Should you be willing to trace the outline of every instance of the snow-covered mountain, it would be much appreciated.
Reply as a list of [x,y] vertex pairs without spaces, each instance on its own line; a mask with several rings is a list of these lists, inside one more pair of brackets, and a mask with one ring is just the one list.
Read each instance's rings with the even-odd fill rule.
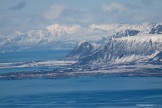
[[152,34],[162,34],[162,25],[154,25],[156,26],[152,27],[149,33]]
[[83,40],[87,40],[93,42],[93,41],[97,42],[103,39],[103,37],[106,37],[106,33],[100,30],[96,30],[85,27],[84,28],[78,25],[66,26],[61,25],[57,24],[53,24],[55,25],[51,25],[44,28],[32,30],[29,31],[24,33],[18,32],[15,33],[10,36],[0,36],[0,47],[1,51],[4,50],[10,49],[11,50],[20,49],[39,48],[43,48],[62,49],[71,49],[75,47],[77,43]]
[[[2,63],[2,68],[9,67],[21,67],[23,66],[28,67],[32,66],[32,67],[45,65],[50,66],[57,66],[58,63],[60,67],[63,62],[64,67],[57,70],[49,71],[24,72],[3,74],[0,78],[12,79],[31,78],[37,77],[54,78],[67,77],[85,75],[101,75],[105,74],[121,76],[162,76],[162,33],[161,24],[141,24],[137,25],[121,24],[115,24],[99,25],[93,24],[87,27],[82,27],[77,25],[69,26],[64,26],[55,24],[41,29],[33,30],[23,33],[18,32],[14,35],[9,37],[1,36],[0,34],[0,45],[1,49],[7,49],[41,48],[75,48],[62,60],[67,60],[66,62],[54,61],[37,62],[37,63],[32,62],[28,63],[13,63],[15,64]],[[72,62],[69,60],[73,60]]]
[[0,44],[1,48],[4,47],[10,46],[12,49],[14,45],[15,46],[16,46],[20,48],[25,48],[42,47],[40,48],[44,47],[55,46],[55,44],[56,44],[63,38],[68,38],[67,34],[68,35],[71,35],[78,31],[80,28],[81,27],[77,25],[73,26],[62,26],[58,24],[54,24],[56,25],[51,25],[41,29],[31,30],[27,32],[23,33],[16,33],[11,35],[14,35],[9,37],[6,39],[2,41],[4,42]]
[[97,50],[100,46],[100,45],[93,43],[91,43],[87,41],[82,41],[77,45],[78,46],[74,48],[65,58],[65,60],[77,60],[81,59],[85,57],[89,54]]
[[0,34],[0,46],[1,52],[7,50],[12,50],[31,49],[29,48],[36,49],[48,48],[53,49],[72,49],[81,41],[86,40],[93,43],[102,44],[108,40],[113,36],[114,38],[118,38],[132,36],[140,36],[150,34],[161,34],[162,32],[162,25],[160,24],[149,24],[146,23],[142,24],[93,24],[88,26],[72,25],[65,25],[55,24],[39,29],[31,30],[23,33],[19,32],[13,33],[15,34],[11,34],[11,36],[1,36]]
[[[78,55],[81,55],[78,59],[79,62],[77,63],[81,64],[92,63],[90,64],[99,63],[106,63],[110,62],[119,63],[126,63],[135,61],[142,62],[154,57],[158,53],[161,51],[162,51],[162,35],[148,35],[144,36],[136,36],[130,37],[132,36],[127,37],[117,38],[113,38],[109,39],[105,45],[103,45],[96,50],[92,51],[92,48],[88,49],[86,49],[86,54],[83,55],[81,54],[85,52],[81,49],[78,51],[75,50],[75,49],[71,52],[69,56],[72,58]],[[76,48],[78,48],[82,47],[82,43],[81,45]],[[159,57],[158,54],[155,58]]]
[[160,64],[161,66],[162,62],[162,51],[160,51],[157,55],[150,59],[149,60],[150,63],[156,64]]
[[142,33],[149,33],[150,29],[154,27],[155,25],[159,25],[157,24],[153,24],[145,23],[143,24],[97,24],[99,25],[95,24],[93,24],[89,27],[92,28],[97,29],[104,30],[110,33],[115,34],[118,32],[128,30],[136,30],[141,32]]

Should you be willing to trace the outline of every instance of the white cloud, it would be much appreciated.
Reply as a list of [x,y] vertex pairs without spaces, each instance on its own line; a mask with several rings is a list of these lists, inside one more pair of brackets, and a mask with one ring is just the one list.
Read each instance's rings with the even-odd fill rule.
[[43,13],[43,15],[45,18],[50,20],[57,19],[61,16],[62,12],[66,9],[66,6],[61,4],[53,4],[50,8]]
[[126,9],[126,7],[120,4],[114,2],[110,4],[104,4],[102,5],[102,9],[105,11],[115,11],[113,10],[118,11],[125,11]]

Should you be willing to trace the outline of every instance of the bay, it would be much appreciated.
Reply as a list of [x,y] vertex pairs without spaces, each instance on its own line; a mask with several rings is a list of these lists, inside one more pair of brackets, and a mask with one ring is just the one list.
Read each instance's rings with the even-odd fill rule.
[[[34,79],[12,80],[0,80],[0,108],[143,108],[147,107],[156,108],[162,108],[162,81],[161,77],[115,77],[104,75],[99,75],[97,76],[86,76],[66,78],[56,79],[46,79],[40,78]],[[41,61],[58,60],[64,57],[70,50],[62,51],[58,51],[54,50],[52,51],[33,51],[11,52],[0,54],[0,63],[11,63],[20,62],[27,63],[32,61],[37,62]],[[56,67],[40,66],[37,67],[12,68],[0,68],[0,74],[11,72],[17,72],[39,70],[51,70]]]

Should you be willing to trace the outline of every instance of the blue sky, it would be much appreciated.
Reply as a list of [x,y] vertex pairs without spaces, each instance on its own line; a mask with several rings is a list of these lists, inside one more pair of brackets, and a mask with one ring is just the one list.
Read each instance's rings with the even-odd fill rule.
[[162,5],[162,0],[0,0],[0,35],[7,35],[15,32],[18,31],[24,32],[33,29],[44,27],[51,24],[58,23],[68,25],[78,24],[83,25],[87,25],[95,23],[99,24],[112,23],[141,23],[146,22],[155,23],[162,22],[162,11],[161,13],[162,8],[161,3]]

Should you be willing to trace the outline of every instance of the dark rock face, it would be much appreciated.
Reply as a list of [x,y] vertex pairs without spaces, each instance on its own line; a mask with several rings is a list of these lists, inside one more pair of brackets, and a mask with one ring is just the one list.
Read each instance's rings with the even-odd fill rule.
[[135,30],[128,29],[128,30],[123,31],[125,32],[122,31],[115,34],[114,37],[116,38],[128,36],[135,36],[136,35],[141,31]]
[[150,63],[157,64],[162,64],[162,51],[160,52],[154,57],[149,60]]
[[162,34],[162,25],[158,25],[154,26],[150,31],[149,34]]
[[[144,56],[142,57],[148,56],[153,54],[157,51],[161,51],[162,49],[162,43],[156,43],[151,41],[153,40],[140,42],[133,40],[124,40],[112,39],[108,41],[107,44],[102,47],[96,51],[92,53],[88,54],[88,56],[82,57],[79,61],[78,63],[82,64],[91,63],[96,63],[101,62],[103,63],[108,62],[106,63],[113,61],[117,59],[125,58],[129,57],[133,55],[133,56],[138,58],[140,56]],[[162,58],[160,54],[158,54],[157,57]],[[132,60],[136,60],[134,59],[132,58]]]
[[79,44],[78,45],[78,46],[71,51],[65,58],[65,60],[78,60],[86,56],[94,51],[94,47],[90,42],[86,41],[84,42],[83,42]]

